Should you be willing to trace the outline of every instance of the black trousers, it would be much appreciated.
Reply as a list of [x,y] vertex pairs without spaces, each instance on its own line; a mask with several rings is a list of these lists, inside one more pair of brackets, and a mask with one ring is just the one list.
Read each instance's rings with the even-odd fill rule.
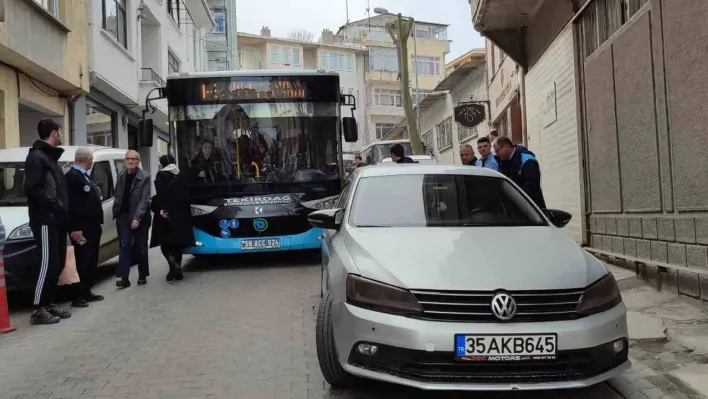
[[182,248],[178,246],[168,245],[161,245],[161,251],[164,257],[169,261],[171,256],[179,267],[181,266],[182,260]]
[[35,288],[33,304],[37,307],[45,306],[54,302],[59,277],[65,266],[68,234],[66,226],[60,225],[39,225],[31,227],[41,258],[39,272]]
[[133,264],[138,264],[139,278],[145,278],[149,276],[148,245],[148,240],[150,228],[150,219],[146,216],[137,229],[133,230],[130,227],[132,222],[127,214],[120,214],[116,220],[120,248],[119,251],[119,264],[116,272],[116,276],[121,279],[129,277],[130,269]]
[[77,270],[80,280],[79,296],[83,296],[88,295],[95,282],[95,277],[98,266],[98,261],[102,229],[100,224],[89,227],[85,227],[82,231],[86,241],[83,245],[73,242],[75,254]]

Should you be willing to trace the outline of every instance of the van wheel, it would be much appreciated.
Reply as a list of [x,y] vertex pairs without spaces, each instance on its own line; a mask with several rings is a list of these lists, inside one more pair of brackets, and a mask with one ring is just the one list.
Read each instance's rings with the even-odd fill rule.
[[329,292],[321,299],[319,307],[316,326],[316,346],[318,359],[321,371],[326,381],[335,389],[345,389],[353,386],[355,381],[355,377],[345,371],[341,366],[338,359],[337,352],[334,342],[333,330],[330,316],[331,310],[331,302],[329,299]]

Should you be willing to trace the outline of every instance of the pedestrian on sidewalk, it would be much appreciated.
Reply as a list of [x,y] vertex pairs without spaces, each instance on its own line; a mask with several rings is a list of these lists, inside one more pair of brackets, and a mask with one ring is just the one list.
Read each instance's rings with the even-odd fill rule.
[[500,137],[494,141],[493,146],[500,161],[499,166],[499,171],[513,181],[542,209],[546,208],[545,200],[541,188],[541,177],[540,166],[534,154],[524,147],[520,145],[514,145],[512,141],[507,137]]
[[184,279],[181,267],[183,249],[195,245],[195,240],[191,218],[190,193],[190,183],[185,173],[181,173],[175,162],[174,156],[164,154],[160,159],[161,170],[156,174],[155,183],[156,194],[151,203],[152,210],[155,214],[150,247],[160,246],[162,253],[169,265],[169,271],[166,277],[167,281]]
[[56,324],[62,319],[71,318],[71,313],[58,307],[54,302],[59,277],[65,267],[67,243],[68,205],[69,200],[64,175],[58,162],[64,150],[58,147],[62,144],[61,126],[51,119],[44,119],[38,122],[37,129],[39,138],[29,150],[25,163],[25,179],[24,190],[28,200],[29,223],[41,257],[39,273],[37,278],[33,301],[34,309],[31,316],[31,324]]
[[148,239],[151,221],[151,216],[149,207],[151,186],[149,173],[139,167],[140,161],[140,154],[134,150],[130,150],[126,153],[124,162],[126,168],[118,177],[115,200],[112,209],[113,217],[116,221],[119,241],[119,264],[115,275],[120,279],[115,283],[118,288],[125,288],[130,287],[129,275],[131,265],[137,263],[139,272],[138,285],[146,284],[149,273],[148,246]]
[[102,301],[105,297],[91,293],[95,278],[98,262],[103,220],[102,194],[100,188],[93,183],[88,173],[93,167],[93,153],[88,147],[82,147],[76,150],[74,163],[65,176],[68,188],[70,221],[69,226],[70,236],[74,251],[76,267],[80,281],[77,287],[77,291],[72,302],[72,306],[82,308],[88,307],[89,302]]

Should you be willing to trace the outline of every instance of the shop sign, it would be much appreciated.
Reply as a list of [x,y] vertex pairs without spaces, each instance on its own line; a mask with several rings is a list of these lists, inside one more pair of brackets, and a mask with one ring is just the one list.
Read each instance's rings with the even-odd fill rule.
[[461,125],[468,128],[472,128],[480,124],[486,118],[485,107],[483,104],[465,104],[457,106],[454,110],[455,116],[455,121]]

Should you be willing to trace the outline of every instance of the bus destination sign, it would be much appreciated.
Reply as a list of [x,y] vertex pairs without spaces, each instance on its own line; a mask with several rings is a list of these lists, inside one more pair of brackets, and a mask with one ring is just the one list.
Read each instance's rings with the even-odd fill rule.
[[237,101],[260,100],[304,100],[306,97],[305,85],[301,84],[298,80],[290,79],[286,80],[268,79],[270,80],[254,80],[246,81],[242,80],[220,81],[201,84],[201,101]]

